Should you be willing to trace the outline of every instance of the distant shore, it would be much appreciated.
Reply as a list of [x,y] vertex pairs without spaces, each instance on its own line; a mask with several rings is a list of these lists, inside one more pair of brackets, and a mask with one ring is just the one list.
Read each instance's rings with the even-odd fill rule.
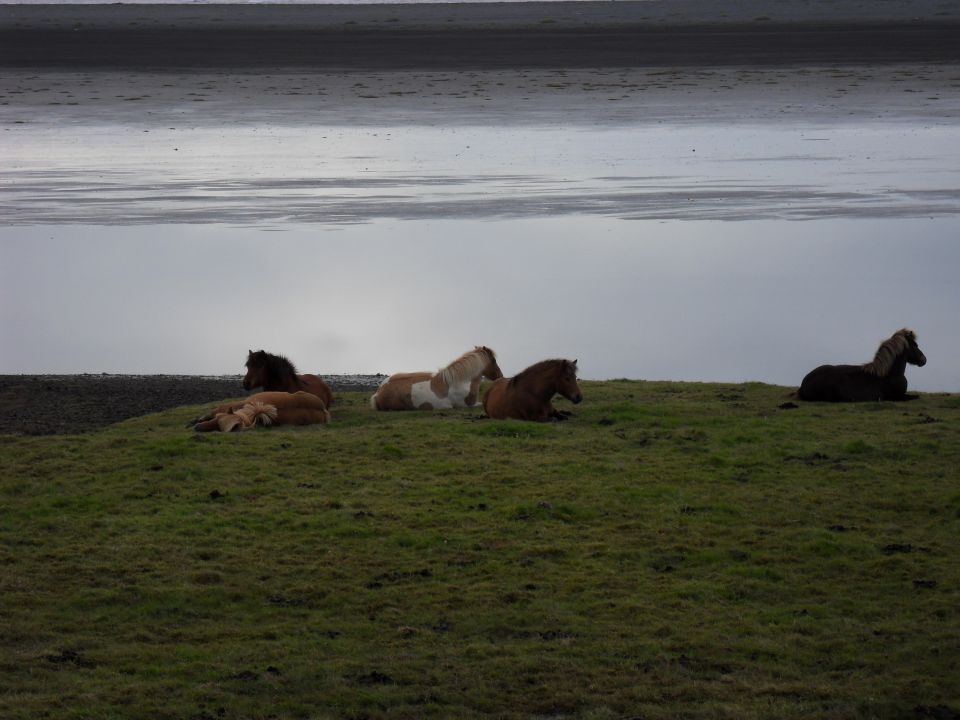
[[273,67],[399,69],[432,68],[584,67],[914,62],[954,62],[960,59],[960,2],[907,1],[898,3],[814,2],[810,0],[772,0],[761,5],[745,0],[719,4],[701,0],[638,0],[634,1],[354,5],[124,5],[0,5],[0,67],[95,67],[106,68]]

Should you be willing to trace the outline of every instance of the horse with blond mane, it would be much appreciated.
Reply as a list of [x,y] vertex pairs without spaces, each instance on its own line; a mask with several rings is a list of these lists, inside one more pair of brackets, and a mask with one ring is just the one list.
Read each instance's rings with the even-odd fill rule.
[[873,361],[859,365],[823,365],[813,370],[804,377],[797,395],[801,400],[812,401],[843,402],[892,400],[910,400],[918,397],[905,394],[908,386],[905,370],[907,362],[922,368],[926,363],[926,357],[918,346],[916,336],[912,330],[905,328],[898,331],[880,344]]
[[294,393],[280,392],[263,392],[249,396],[243,400],[217,407],[192,422],[194,429],[199,432],[216,431],[229,432],[254,428],[258,426],[287,425],[304,425],[330,422],[330,414],[324,402],[318,397],[310,393],[299,391]]
[[503,377],[493,350],[484,346],[477,346],[472,350],[465,353],[445,367],[434,373],[426,372],[399,373],[390,376],[370,399],[371,407],[376,410],[432,410],[474,406],[478,400],[481,378],[496,380]]

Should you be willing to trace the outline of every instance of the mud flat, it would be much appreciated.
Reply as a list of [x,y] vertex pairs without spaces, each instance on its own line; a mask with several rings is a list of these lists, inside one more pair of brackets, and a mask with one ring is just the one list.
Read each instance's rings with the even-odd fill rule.
[[611,67],[615,66],[784,64],[819,62],[905,62],[950,61],[960,59],[960,45],[956,41],[960,19],[958,2],[823,3],[800,0],[764,3],[760,15],[756,3],[741,1],[719,5],[701,0],[647,0],[635,2],[565,2],[351,5],[0,5],[0,67],[281,67],[414,69],[419,68],[468,69],[526,67]]

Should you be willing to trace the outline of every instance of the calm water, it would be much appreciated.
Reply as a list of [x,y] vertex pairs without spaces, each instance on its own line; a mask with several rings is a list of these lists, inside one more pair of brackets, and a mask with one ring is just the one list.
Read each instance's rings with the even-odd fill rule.
[[[569,92],[554,75],[471,75],[444,99],[447,78],[408,75],[371,78],[261,78],[254,94],[276,92],[276,102],[253,103],[239,88],[255,81],[250,77],[197,78],[209,103],[199,106],[180,82],[110,77],[20,76],[16,104],[0,107],[0,214],[0,373],[91,372],[214,374],[239,372],[247,349],[263,348],[290,356],[304,370],[326,373],[368,373],[437,368],[476,344],[494,346],[508,375],[546,356],[579,358],[583,376],[795,384],[817,364],[867,362],[881,341],[905,325],[916,330],[929,365],[907,370],[911,388],[960,392],[958,317],[960,313],[960,128],[951,114],[957,92],[937,94],[937,75],[910,101],[873,90],[856,103],[834,99],[836,84],[819,94],[796,90],[812,76],[778,72],[760,83],[706,73],[672,78],[669,90],[641,86],[636,78],[563,77]],[[871,79],[861,72],[828,76],[864,92]],[[400,104],[411,87],[440,105]],[[307,113],[296,103],[323,83]],[[682,99],[697,82],[702,86],[692,106]]]

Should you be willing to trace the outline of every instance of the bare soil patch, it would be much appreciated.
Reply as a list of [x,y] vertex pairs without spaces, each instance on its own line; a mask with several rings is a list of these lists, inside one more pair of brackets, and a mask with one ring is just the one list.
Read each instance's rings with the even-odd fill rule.
[[[91,375],[0,375],[0,434],[23,434],[34,435],[69,434],[89,432],[123,420],[180,406],[212,402],[245,396],[239,377],[177,376]],[[362,390],[376,385],[380,378],[376,376],[343,376],[328,379],[334,392]]]

